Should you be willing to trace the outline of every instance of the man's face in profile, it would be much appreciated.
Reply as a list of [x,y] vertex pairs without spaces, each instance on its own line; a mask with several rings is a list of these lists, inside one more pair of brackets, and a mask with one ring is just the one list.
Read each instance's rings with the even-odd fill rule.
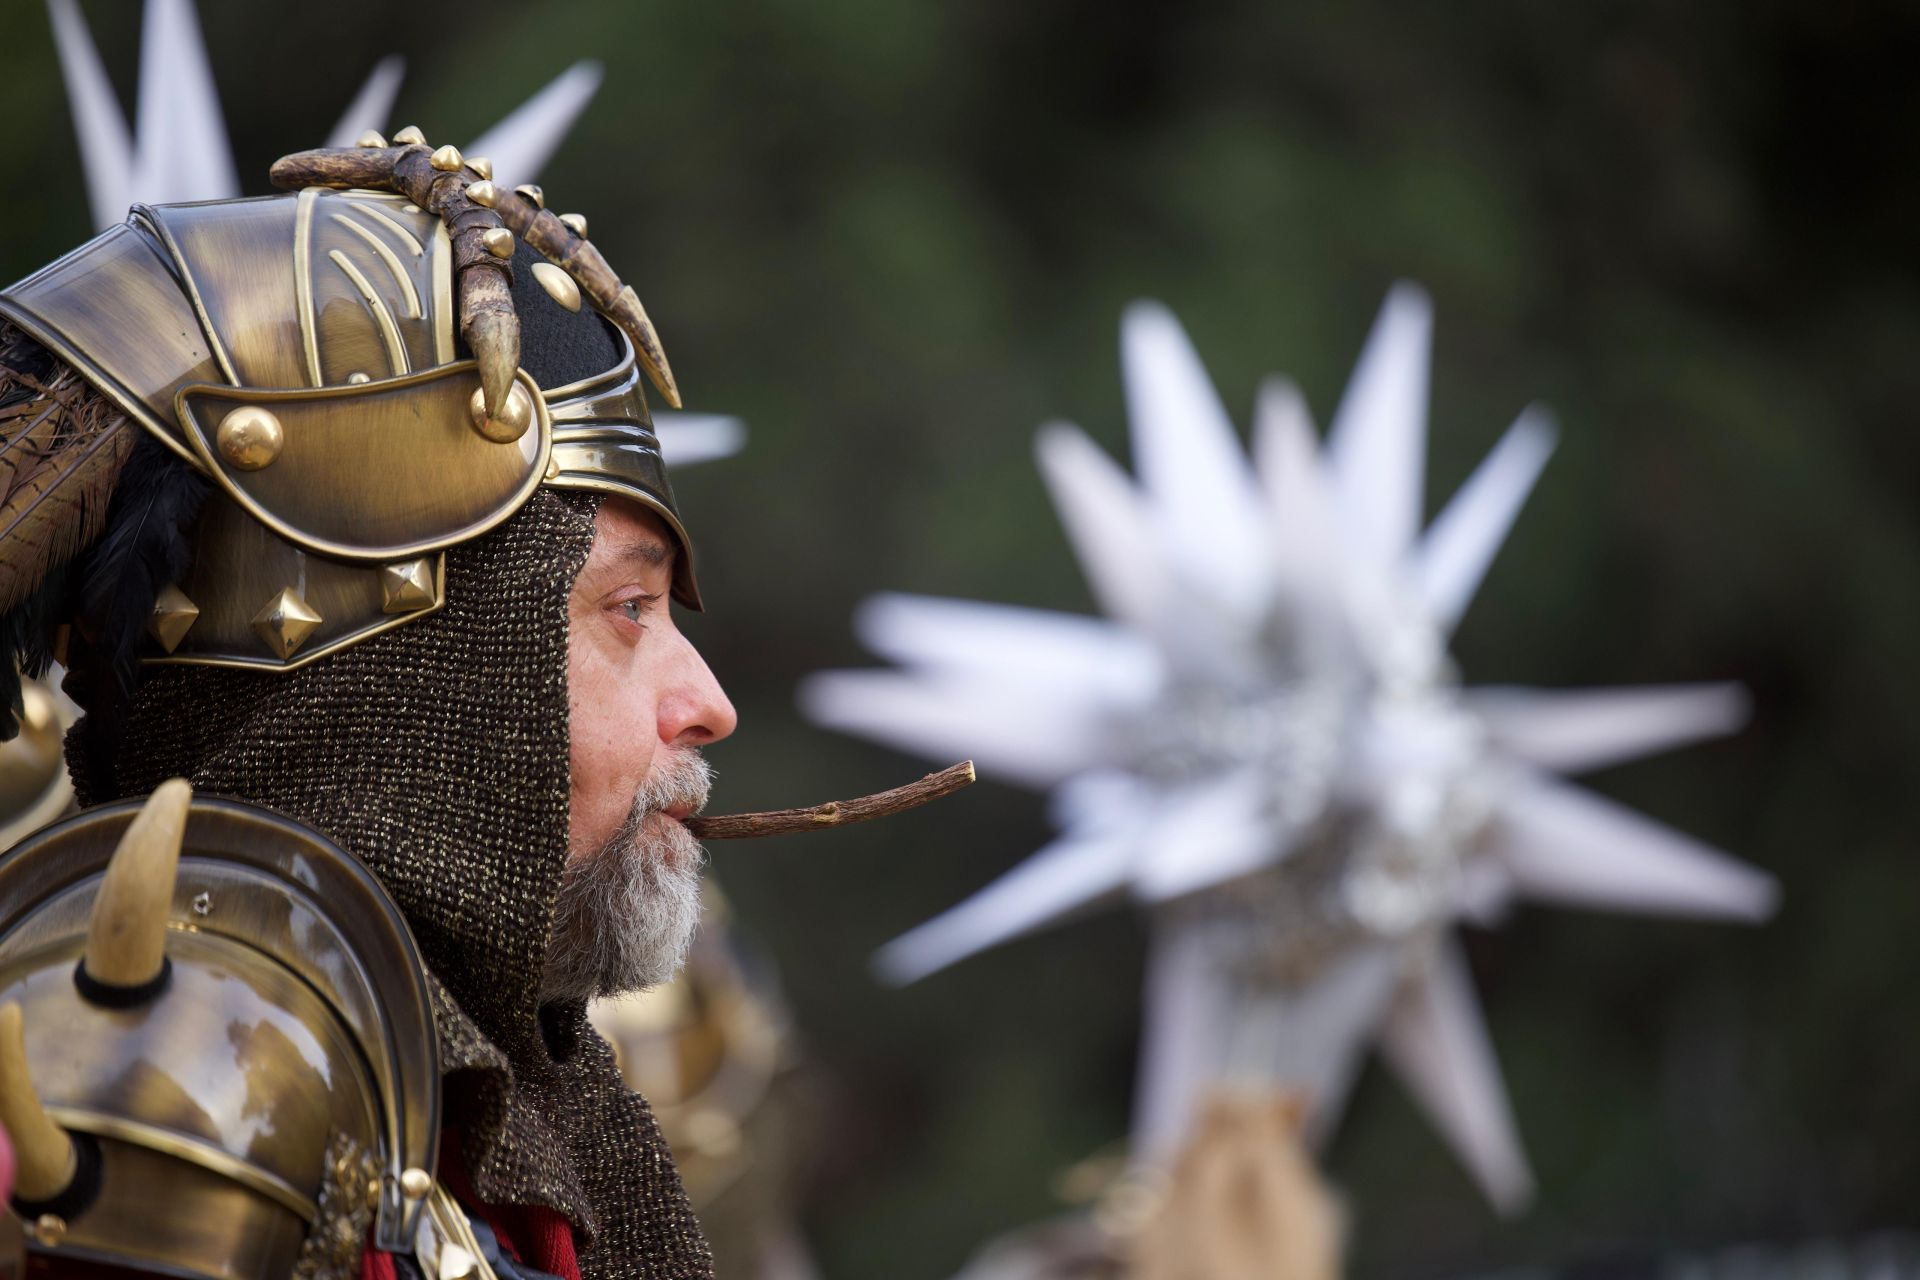
[[571,760],[570,858],[556,916],[546,978],[546,997],[583,999],[662,983],[678,968],[698,920],[699,846],[682,822],[705,802],[709,774],[697,748],[726,737],[736,725],[735,711],[699,655],[675,626],[669,603],[677,545],[659,518],[627,499],[609,498],[600,504],[590,556],[574,583],[569,602],[569,672]]

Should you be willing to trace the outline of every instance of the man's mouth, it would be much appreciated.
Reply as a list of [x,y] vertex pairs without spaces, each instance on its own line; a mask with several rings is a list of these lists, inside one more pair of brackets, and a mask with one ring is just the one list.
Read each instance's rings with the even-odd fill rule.
[[664,815],[678,822],[684,823],[695,811],[698,806],[692,802],[681,802],[660,810]]

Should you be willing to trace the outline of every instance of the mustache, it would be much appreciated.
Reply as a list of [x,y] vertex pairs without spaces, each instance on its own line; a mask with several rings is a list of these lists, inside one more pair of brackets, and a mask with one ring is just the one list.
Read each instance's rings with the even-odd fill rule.
[[631,811],[634,818],[680,806],[688,806],[695,814],[705,808],[714,777],[712,767],[695,748],[669,748],[657,758],[636,791]]

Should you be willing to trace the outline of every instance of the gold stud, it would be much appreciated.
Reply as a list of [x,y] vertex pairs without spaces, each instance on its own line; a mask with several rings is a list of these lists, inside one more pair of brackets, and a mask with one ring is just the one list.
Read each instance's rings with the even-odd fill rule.
[[392,138],[395,145],[426,145],[426,138],[420,129],[416,126],[407,126],[396,133]]
[[272,652],[282,660],[288,659],[319,626],[323,620],[292,587],[286,587],[269,601],[252,619],[252,627]]
[[469,184],[465,193],[469,200],[483,208],[494,208],[498,198],[498,190],[489,179]]
[[266,467],[277,458],[284,444],[284,430],[276,415],[259,405],[242,405],[227,413],[217,429],[216,440],[221,453],[231,465],[240,470],[253,471]]
[[491,180],[493,176],[493,167],[489,158],[482,156],[473,156],[466,159],[466,167],[473,171],[483,180]]
[[383,611],[388,614],[411,613],[431,606],[435,601],[435,582],[434,565],[431,558],[424,557],[385,565],[379,571],[383,597]]
[[489,253],[498,258],[507,259],[514,255],[514,240],[511,232],[506,227],[493,227],[482,233],[482,241]]
[[456,172],[463,167],[463,158],[457,147],[447,144],[433,151],[430,157],[430,166],[436,170],[446,172]]
[[388,144],[385,138],[378,131],[369,130],[359,135],[354,145],[359,148],[385,148]]
[[370,382],[371,378],[368,373],[361,371],[354,371],[347,376],[347,383],[350,385],[363,385]]
[[522,385],[516,381],[512,386],[497,416],[490,417],[486,414],[483,389],[476,389],[470,398],[469,407],[470,417],[476,430],[485,438],[493,442],[505,444],[519,441],[533,421],[533,406],[530,398]]
[[566,225],[580,238],[586,238],[588,225],[584,215],[577,213],[568,213],[560,215],[560,221]]
[[561,473],[561,469],[557,459],[550,455],[544,477],[545,481],[550,482],[558,479]]
[[57,1247],[64,1239],[68,1229],[65,1219],[52,1213],[40,1214],[32,1225],[31,1232],[36,1243],[47,1248]]
[[538,209],[544,209],[544,191],[538,184],[520,184],[514,188],[515,192],[530,202]]
[[556,303],[571,312],[579,312],[581,305],[581,294],[577,283],[565,270],[552,263],[540,262],[533,265],[532,271],[536,280]]
[[200,610],[177,585],[169,584],[156,597],[148,623],[147,631],[167,653],[172,654],[199,617]]
[[409,1200],[419,1200],[425,1198],[432,1189],[433,1179],[425,1170],[417,1167],[409,1167],[400,1174],[400,1186],[403,1196]]

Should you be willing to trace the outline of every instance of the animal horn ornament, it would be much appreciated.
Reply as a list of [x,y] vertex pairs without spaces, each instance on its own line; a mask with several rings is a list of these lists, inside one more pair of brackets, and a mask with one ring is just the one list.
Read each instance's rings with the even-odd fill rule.
[[59,1199],[73,1184],[79,1169],[74,1140],[47,1114],[28,1070],[23,1014],[17,1002],[0,1006],[0,1124],[11,1139],[17,1163],[13,1194],[22,1201],[45,1202]]
[[421,140],[404,146],[309,150],[282,157],[270,169],[271,182],[280,189],[371,189],[397,193],[443,219],[453,244],[460,328],[479,364],[486,411],[490,418],[501,412],[520,361],[519,323],[510,301],[508,263],[489,242],[489,235],[503,229],[523,240],[569,275],[599,310],[627,334],[648,377],[670,406],[678,410],[683,403],[657,334],[634,290],[620,281],[599,251],[585,238],[583,222],[578,228],[516,191],[503,191],[450,147],[436,151]]
[[84,996],[96,1003],[123,1005],[143,1003],[165,985],[168,968],[166,953],[167,921],[192,794],[191,785],[178,777],[160,785],[127,828],[105,874],[91,913],[86,949],[75,979]]

